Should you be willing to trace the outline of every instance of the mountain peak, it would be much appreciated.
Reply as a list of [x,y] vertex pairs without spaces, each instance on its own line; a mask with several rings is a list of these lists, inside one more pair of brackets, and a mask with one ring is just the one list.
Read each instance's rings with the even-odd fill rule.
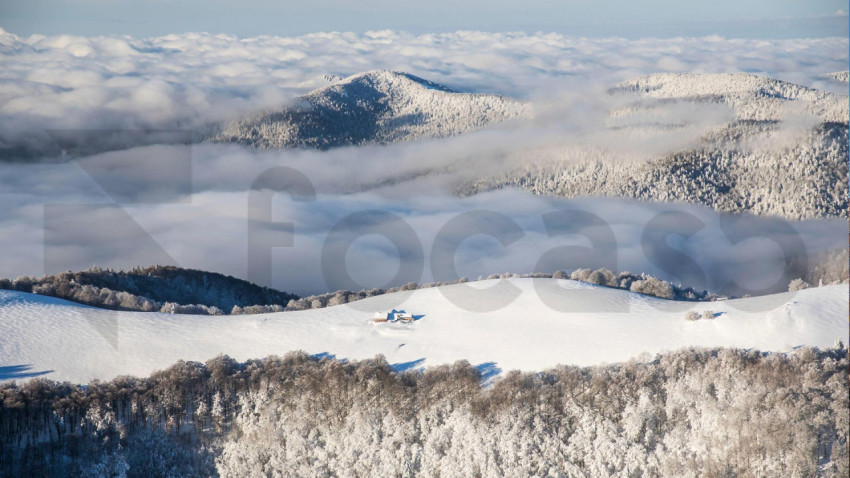
[[377,87],[391,85],[403,85],[418,86],[437,91],[441,91],[449,93],[457,93],[457,92],[441,84],[436,83],[408,73],[389,70],[372,70],[355,74],[341,80],[337,85],[351,84],[361,82],[367,82]]
[[520,101],[496,95],[464,93],[457,92],[445,86],[408,73],[386,70],[373,70],[353,75],[312,91],[296,99],[291,105],[276,111],[264,112],[229,125],[213,138],[213,142],[234,142],[264,148],[310,147],[323,149],[349,145],[394,143],[416,139],[446,137],[467,133],[507,119],[529,116],[528,106]]

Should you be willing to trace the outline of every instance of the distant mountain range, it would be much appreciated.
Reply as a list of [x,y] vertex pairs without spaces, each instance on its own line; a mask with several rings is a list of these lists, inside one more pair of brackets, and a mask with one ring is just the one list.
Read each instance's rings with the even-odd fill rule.
[[521,101],[497,95],[460,93],[443,86],[406,73],[387,71],[371,71],[344,78],[326,77],[334,83],[298,98],[289,105],[278,110],[263,112],[227,125],[210,140],[214,142],[232,142],[263,148],[278,148],[301,147],[325,149],[337,146],[393,143],[424,138],[439,138],[462,134],[508,119],[526,117],[530,114],[530,107]]
[[[505,187],[521,188],[537,194],[566,197],[599,196],[698,203],[723,211],[782,216],[793,220],[821,217],[848,217],[848,97],[757,75],[736,72],[731,74],[656,74],[625,81],[609,89],[610,109],[607,123],[596,132],[608,140],[584,143],[574,138],[505,153],[513,157],[490,169],[470,180],[459,181],[454,192],[462,196]],[[498,95],[463,93],[407,73],[381,70],[361,73],[344,78],[326,74],[329,85],[308,93],[283,106],[195,133],[194,139],[141,135],[104,141],[97,132],[68,147],[71,155],[92,154],[92,148],[119,149],[140,144],[203,141],[241,144],[262,149],[291,148],[329,149],[334,147],[394,143],[467,134],[510,119],[528,126],[547,128],[545,116],[535,116],[537,105]],[[628,151],[629,159],[623,161],[619,138],[645,134],[651,143],[654,133],[663,139],[695,135],[693,140],[664,148],[655,144],[653,152]],[[834,72],[824,76],[832,81],[847,82],[848,72]],[[677,131],[703,121],[703,129],[677,136]],[[401,176],[388,182],[407,180]],[[41,145],[48,150],[58,145]],[[700,117],[709,111],[711,118]]]
[[[727,74],[655,74],[622,82],[608,90],[617,104],[610,112],[609,130],[625,132],[684,128],[688,120],[664,112],[676,108],[703,108],[717,105],[725,114],[713,128],[683,149],[624,162],[606,149],[608,145],[587,146],[571,144],[515,153],[517,167],[461,184],[456,190],[461,196],[504,187],[518,187],[538,194],[568,197],[603,196],[698,203],[724,211],[776,215],[795,220],[816,217],[848,217],[848,97],[747,73]],[[264,112],[225,126],[210,141],[239,143],[260,148],[330,148],[335,146],[394,143],[422,138],[439,138],[468,133],[508,119],[531,120],[535,114],[531,104],[497,95],[459,93],[441,85],[404,73],[374,70],[345,78],[327,77],[333,84],[306,94],[282,109]],[[846,71],[828,75],[839,80],[846,77]]]

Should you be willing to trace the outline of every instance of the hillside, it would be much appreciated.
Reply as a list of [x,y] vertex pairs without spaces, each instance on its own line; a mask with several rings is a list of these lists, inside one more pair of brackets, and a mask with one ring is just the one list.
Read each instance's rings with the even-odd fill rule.
[[[675,302],[568,280],[538,279],[508,279],[503,282],[485,281],[473,286],[462,284],[371,297],[346,305],[296,312],[242,316],[200,316],[108,311],[23,292],[0,291],[0,364],[7,368],[6,380],[46,371],[45,378],[83,383],[95,378],[106,379],[125,374],[144,376],[180,360],[205,361],[223,352],[239,360],[300,350],[350,359],[365,359],[382,353],[397,370],[451,363],[461,358],[491,370],[540,370],[560,364],[587,365],[624,361],[641,355],[690,346],[755,348],[766,351],[787,351],[799,345],[829,347],[839,338],[847,342],[847,285],[830,286],[790,293],[709,303]],[[372,324],[373,313],[393,309],[403,309],[419,318],[413,324]],[[702,312],[711,309],[716,317],[712,320],[685,321],[685,311]],[[499,303],[516,288],[520,293],[514,301],[499,308]],[[482,291],[475,288],[500,284]]]
[[222,355],[204,363],[180,362],[144,378],[125,376],[80,386],[42,379],[0,385],[0,476],[119,476],[136,477],[215,476],[240,478],[248,476],[286,476],[405,477],[728,476],[848,476],[848,350],[802,348],[786,354],[736,349],[685,349],[657,355],[652,359],[594,367],[563,366],[543,371],[507,374],[489,387],[479,386],[483,373],[465,362],[430,368],[421,373],[396,373],[381,357],[360,361],[342,361],[296,353],[241,362]]
[[678,102],[722,103],[730,106],[735,121],[779,121],[791,115],[809,114],[822,122],[848,123],[848,99],[830,93],[783,81],[746,73],[711,74],[665,73],[645,76],[623,82],[611,88],[610,94],[633,94],[640,98],[664,100]]
[[[612,134],[622,138],[660,135],[657,141],[679,143],[677,132],[699,121],[714,121],[706,132],[663,153],[630,151],[627,159],[617,152],[617,141],[598,144],[570,141],[506,152],[508,169],[494,167],[492,172],[455,186],[461,196],[503,187],[518,187],[538,194],[568,197],[591,196],[623,197],[655,201],[682,201],[707,205],[721,211],[776,215],[795,220],[819,217],[848,217],[848,97],[753,74],[728,74],[655,74],[626,81],[609,88],[611,107],[608,124],[594,134]],[[285,108],[268,111],[229,124],[210,139],[214,142],[233,142],[260,148],[329,148],[348,145],[385,144],[424,138],[441,138],[467,133],[507,119],[530,120],[537,105],[496,95],[462,93],[405,73],[373,70],[343,79],[331,78],[332,84],[298,98]]]
[[[706,205],[722,211],[781,216],[793,220],[821,217],[848,217],[848,102],[846,97],[754,75],[742,74],[714,75],[685,75],[661,74],[627,81],[611,89],[610,94],[626,103],[612,111],[611,122],[622,134],[666,128],[673,131],[687,125],[677,123],[676,108],[698,108],[710,103],[729,108],[728,122],[699,137],[693,145],[665,154],[626,160],[609,150],[608,146],[572,145],[550,147],[518,154],[522,167],[473,181],[458,187],[458,194],[467,195],[501,187],[518,187],[538,194],[568,197],[591,196],[623,197],[655,201],[680,201]],[[672,114],[676,122],[656,124],[654,118],[668,118]]]
[[421,138],[440,138],[466,133],[506,119],[528,116],[528,107],[516,100],[497,95],[460,93],[443,86],[406,73],[386,71],[371,71],[351,76],[297,98],[288,106],[278,110],[267,111],[228,125],[210,139],[214,142],[233,142],[261,148],[281,148],[304,147],[324,149],[346,145],[379,144],[393,143]]
[[[459,187],[457,193],[465,195],[506,187],[517,187],[541,195],[568,197],[597,196],[630,198],[652,201],[678,201],[705,205],[721,211],[736,213],[747,212],[759,215],[774,215],[796,220],[823,217],[848,217],[848,124],[825,123],[808,132],[796,143],[783,145],[775,133],[776,125],[738,123],[704,140],[694,148],[646,161],[615,162],[603,151],[550,150],[539,154],[543,158],[530,161],[519,169],[469,182]],[[736,138],[767,143],[775,140],[778,148],[750,149],[744,144],[717,145],[717,138]]]
[[283,306],[299,296],[256,285],[247,281],[217,273],[169,266],[151,266],[142,268],[138,267],[127,271],[93,268],[84,271],[68,272],[36,278],[23,276],[11,281],[0,278],[0,288],[40,294],[78,302],[83,304],[117,310],[150,311],[160,310],[175,313],[200,313],[217,315],[230,313],[233,309],[254,306]]

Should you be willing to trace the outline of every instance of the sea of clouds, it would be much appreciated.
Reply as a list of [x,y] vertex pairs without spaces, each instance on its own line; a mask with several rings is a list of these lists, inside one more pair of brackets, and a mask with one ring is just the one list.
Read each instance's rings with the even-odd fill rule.
[[[127,37],[16,36],[0,30],[0,151],[29,152],[26,163],[0,161],[0,251],[0,276],[37,275],[93,265],[120,267],[165,263],[226,273],[300,294],[324,292],[328,289],[400,285],[393,280],[451,280],[455,274],[472,278],[496,272],[522,273],[588,266],[645,272],[700,288],[759,292],[782,289],[798,270],[784,264],[789,257],[832,248],[846,241],[846,223],[838,219],[789,223],[775,218],[729,217],[698,206],[642,203],[611,199],[562,200],[509,190],[461,198],[454,196],[455,186],[482,173],[515,166],[510,153],[542,147],[579,131],[584,140],[605,118],[598,113],[611,105],[591,95],[629,77],[658,72],[753,72],[825,89],[836,88],[823,74],[847,68],[847,38],[768,41],[688,38],[637,40],[572,38],[554,34],[464,32],[415,36],[398,32],[320,33],[291,38],[185,34],[143,39]],[[235,145],[145,145],[73,159],[38,156],[59,130],[153,129],[194,133],[209,125],[261,109],[279,107],[298,95],[327,84],[324,74],[347,75],[374,69],[402,70],[462,91],[499,93],[553,106],[542,110],[547,125],[498,128],[456,138],[325,151],[255,151]],[[679,148],[724,117],[721,111],[685,111],[694,127],[639,139],[601,134],[590,142],[626,150]],[[281,167],[291,168],[306,179],[301,197],[248,191],[264,172]],[[544,214],[580,210],[602,221],[579,236],[549,236],[545,230]],[[694,259],[689,269],[662,263],[645,246],[648,223],[650,231],[679,233],[661,241]],[[580,252],[556,263],[541,262],[545,252],[568,244],[597,247],[594,264],[582,262]],[[652,220],[671,210],[692,218],[676,225]],[[432,258],[454,254],[454,272],[432,264]],[[250,252],[269,249],[268,266],[254,264]],[[356,237],[343,257],[328,252],[351,237]],[[704,224],[695,231],[677,230],[688,224]],[[490,234],[464,238],[477,231]]]
[[631,40],[571,38],[557,34],[459,32],[455,33],[417,35],[388,31],[353,33],[318,33],[295,37],[240,37],[199,33],[180,34],[153,38],[52,36],[22,37],[0,30],[0,140],[6,148],[18,145],[33,147],[49,139],[44,129],[121,128],[198,128],[252,111],[279,106],[295,96],[326,84],[325,74],[346,76],[367,70],[388,69],[403,71],[464,91],[496,93],[544,102],[563,94],[582,92],[592,85],[604,89],[619,81],[641,75],[660,72],[752,72],[815,87],[835,88],[823,75],[847,68],[848,39],[740,40],[715,37]]

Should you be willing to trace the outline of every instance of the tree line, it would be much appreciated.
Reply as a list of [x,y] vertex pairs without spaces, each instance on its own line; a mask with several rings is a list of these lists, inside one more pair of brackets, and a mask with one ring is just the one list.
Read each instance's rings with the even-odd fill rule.
[[0,476],[122,476],[135,477],[218,476],[403,476],[426,477],[451,476],[644,476],[848,476],[848,365],[848,350],[838,347],[826,350],[804,348],[788,354],[732,349],[686,349],[619,364],[588,367],[562,366],[541,372],[508,372],[488,387],[481,387],[482,371],[463,361],[419,371],[395,372],[384,357],[352,362],[310,356],[300,352],[241,363],[222,355],[205,363],[181,362],[145,378],[122,377],[81,386],[40,379],[0,385]]
[[[301,297],[221,274],[167,266],[152,266],[144,268],[138,267],[128,271],[94,268],[83,271],[46,275],[40,278],[21,276],[14,280],[0,279],[0,289],[14,290],[56,297],[88,305],[117,310],[209,315],[223,315],[256,314],[314,309],[344,304],[379,295],[469,282],[468,278],[426,283],[411,282],[397,287],[364,289],[356,292],[344,290]],[[644,273],[614,272],[605,268],[594,269],[582,268],[569,272],[513,274],[507,273],[480,276],[477,280],[517,278],[543,278],[570,279],[672,300],[697,301],[713,301],[720,297],[715,293],[675,284]],[[798,290],[815,285],[846,283],[850,277],[846,248],[816,255],[809,273],[803,278],[794,279],[789,285],[789,290]]]
[[23,276],[13,280],[0,279],[0,288],[34,293],[56,297],[88,305],[116,310],[145,311],[215,315],[230,313],[236,308],[255,306],[271,306],[277,304],[286,304],[293,299],[298,299],[296,295],[257,285],[234,277],[212,272],[158,265],[147,267],[138,267],[125,271],[93,267],[88,270],[48,275],[39,278]]

